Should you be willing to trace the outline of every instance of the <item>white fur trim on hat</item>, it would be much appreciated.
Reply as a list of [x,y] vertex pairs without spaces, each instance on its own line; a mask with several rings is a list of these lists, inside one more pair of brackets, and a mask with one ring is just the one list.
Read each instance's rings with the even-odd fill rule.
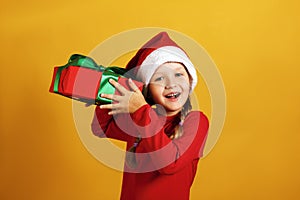
[[192,78],[191,86],[191,90],[192,92],[197,83],[197,74],[193,64],[191,62],[187,55],[186,55],[184,51],[177,47],[173,46],[163,46],[151,52],[144,60],[140,66],[140,67],[137,73],[137,77],[140,79],[147,85],[149,84],[151,78],[158,67],[163,64],[167,62],[178,62],[183,64]]

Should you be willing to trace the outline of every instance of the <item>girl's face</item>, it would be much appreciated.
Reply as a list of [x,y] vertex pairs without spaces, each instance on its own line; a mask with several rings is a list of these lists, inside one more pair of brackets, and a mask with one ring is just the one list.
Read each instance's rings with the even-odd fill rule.
[[179,63],[165,63],[158,67],[158,68],[155,72],[150,80],[149,91],[153,101],[157,104],[159,104],[165,108],[167,116],[171,116],[176,114],[181,111],[182,108],[188,98],[190,89],[190,81],[189,76],[183,65]]

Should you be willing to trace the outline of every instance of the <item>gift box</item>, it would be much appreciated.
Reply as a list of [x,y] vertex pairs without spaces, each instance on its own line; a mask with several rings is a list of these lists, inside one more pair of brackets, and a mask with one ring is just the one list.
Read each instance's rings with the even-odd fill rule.
[[[116,94],[120,95],[119,91],[114,88],[109,82],[109,79],[113,79],[119,83],[124,87],[130,91],[130,87],[128,81],[129,75],[126,74],[126,69],[118,67],[113,66],[109,67],[105,67],[101,65],[97,65],[95,61],[89,57],[77,54],[73,54],[70,58],[67,64],[63,66],[55,67],[51,84],[49,91],[53,93],[56,93],[73,99],[91,104],[95,104],[97,105],[111,103],[111,100],[104,98],[100,97],[101,93],[110,94]],[[133,80],[133,81],[138,87],[142,91],[143,87],[143,83]]]

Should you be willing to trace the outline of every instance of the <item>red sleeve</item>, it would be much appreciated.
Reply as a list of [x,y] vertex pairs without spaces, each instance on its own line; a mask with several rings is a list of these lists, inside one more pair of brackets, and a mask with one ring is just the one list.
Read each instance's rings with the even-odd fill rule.
[[195,111],[190,112],[186,117],[183,126],[183,134],[180,138],[172,140],[166,135],[163,128],[159,128],[163,122],[163,121],[155,112],[149,105],[145,105],[134,113],[132,115],[134,122],[141,127],[138,129],[143,139],[143,146],[147,152],[153,152],[149,155],[151,155],[152,162],[158,166],[164,166],[159,171],[160,173],[167,174],[171,174],[175,173],[185,167],[189,163],[194,162],[192,161],[201,157],[207,134],[208,130],[209,124],[207,117],[201,112]]
[[[113,117],[112,115],[108,115],[109,110],[107,109],[102,109],[101,110],[99,106],[96,106],[93,120],[91,126],[92,131],[96,136],[101,137],[106,137],[124,141],[134,141],[135,139],[134,137],[128,134],[127,133],[132,130],[125,130],[120,128],[121,125],[121,127],[130,128],[128,125],[127,121],[126,121],[128,117],[124,114],[125,115],[121,114],[117,116]],[[115,119],[117,119],[118,123],[116,123]]]

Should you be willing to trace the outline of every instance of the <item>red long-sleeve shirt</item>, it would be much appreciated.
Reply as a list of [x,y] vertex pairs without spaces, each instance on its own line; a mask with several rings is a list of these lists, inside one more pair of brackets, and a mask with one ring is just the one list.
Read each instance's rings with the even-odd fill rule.
[[120,114],[113,117],[107,114],[109,110],[102,110],[97,106],[95,112],[95,116],[92,123],[92,130],[94,134],[100,137],[106,137],[121,140],[127,142],[127,150],[131,148],[137,136],[142,138],[136,149],[136,155],[137,165],[133,170],[125,162],[121,196],[121,200],[163,200],[167,199],[182,200],[189,199],[190,189],[196,173],[198,161],[202,154],[209,125],[208,119],[202,112],[196,111],[192,111],[187,115],[183,124],[183,134],[180,138],[171,140],[168,136],[172,133],[180,120],[178,115],[167,117],[157,114],[154,109],[147,104],[142,107],[132,114]]

